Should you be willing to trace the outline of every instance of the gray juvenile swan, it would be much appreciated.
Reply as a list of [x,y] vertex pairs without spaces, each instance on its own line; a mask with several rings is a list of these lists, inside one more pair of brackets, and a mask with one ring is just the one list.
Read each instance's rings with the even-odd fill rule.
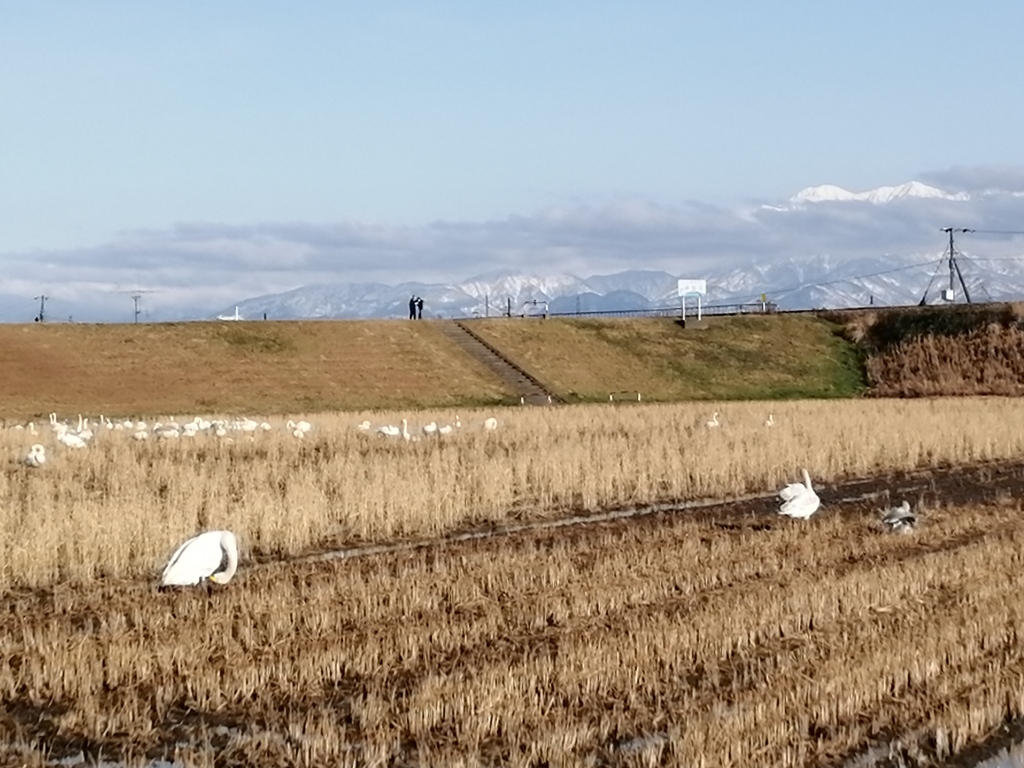
[[913,533],[917,524],[917,517],[911,510],[909,502],[904,500],[900,506],[889,508],[883,511],[882,523],[888,531],[896,533],[902,533],[906,534]]

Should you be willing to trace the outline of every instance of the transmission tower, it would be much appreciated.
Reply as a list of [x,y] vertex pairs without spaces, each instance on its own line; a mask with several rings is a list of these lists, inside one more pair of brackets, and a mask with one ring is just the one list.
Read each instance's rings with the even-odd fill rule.
[[34,297],[34,298],[40,301],[40,309],[36,321],[41,323],[45,321],[45,302],[50,298],[46,296],[41,294],[42,295]]
[[[949,287],[943,293],[943,299],[951,304],[955,299],[955,293],[956,283],[959,282],[967,303],[971,303],[970,294],[956,258],[958,254],[954,244],[954,233],[970,233],[976,230],[964,228],[943,227],[940,231],[948,233],[948,245],[941,260],[948,261],[949,281]],[[928,291],[935,276],[934,274],[921,300],[918,306],[926,306]]]

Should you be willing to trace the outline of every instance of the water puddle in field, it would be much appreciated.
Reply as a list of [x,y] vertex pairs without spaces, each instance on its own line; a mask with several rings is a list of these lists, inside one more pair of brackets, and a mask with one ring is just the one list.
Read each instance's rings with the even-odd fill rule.
[[[186,768],[187,763],[182,760],[152,759],[130,762],[87,757],[82,751],[62,758],[47,760],[45,764],[57,768]],[[904,768],[917,763],[911,758],[905,758],[901,751],[893,752],[889,745],[876,745],[843,764],[843,768]],[[968,768],[1024,768],[1024,743],[1019,743],[1003,749],[996,755],[975,763],[954,760],[946,765]],[[640,757],[660,753],[668,743],[668,735],[663,732],[619,742],[613,746],[613,751],[623,756]],[[21,749],[27,756],[35,751],[25,744]],[[179,747],[189,747],[186,743]]]
[[[947,768],[1024,768],[1024,741],[1007,742],[1007,732],[992,736],[977,744],[962,751],[960,755],[945,759],[927,758],[920,750],[918,737],[912,736],[907,739],[898,739],[888,743],[876,743],[844,762],[840,768],[903,768],[923,764],[943,766]],[[948,747],[948,733],[940,730],[934,736]],[[924,739],[934,743],[935,739]]]
[[[1005,743],[994,755],[992,741],[988,739],[989,747],[985,748],[984,743],[968,749],[959,758],[955,757],[943,762],[929,759],[928,764],[944,766],[948,768],[1024,768],[1024,742]],[[906,741],[899,739],[889,743],[876,743],[844,762],[841,768],[905,768],[919,764],[923,756],[914,748],[908,749],[906,744],[914,744],[916,739],[912,737]],[[145,758],[134,760],[108,760],[79,751],[63,757],[47,759],[44,764],[56,768],[184,768],[189,764],[183,759]],[[669,743],[669,733],[660,731],[608,744],[612,752],[625,757],[644,759],[660,755]],[[3,745],[5,756],[20,753],[25,756],[38,755],[39,745],[22,744]],[[243,729],[219,726],[212,732],[221,737],[232,737],[243,734]],[[203,752],[210,750],[210,745],[203,747],[187,741],[177,741],[173,750],[193,749]],[[263,737],[294,742],[296,735],[291,733],[287,738],[270,731],[260,731]],[[350,748],[357,753],[361,750],[361,745],[353,744]],[[978,755],[979,750],[990,755],[982,760]]]
[[182,761],[170,761],[159,759],[141,763],[130,763],[125,762],[87,759],[84,753],[80,752],[75,755],[52,761],[48,761],[47,764],[56,768],[78,768],[82,766],[89,768],[186,768],[186,764]]
[[1005,750],[1001,754],[994,757],[981,763],[977,764],[976,768],[1024,768],[1024,745],[1018,745],[1017,747]]

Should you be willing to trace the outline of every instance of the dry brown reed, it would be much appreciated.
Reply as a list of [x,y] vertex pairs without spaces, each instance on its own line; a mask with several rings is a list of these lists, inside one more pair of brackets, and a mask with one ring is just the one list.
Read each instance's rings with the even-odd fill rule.
[[[140,443],[117,431],[100,432],[91,447],[77,452],[56,443],[48,431],[42,438],[10,430],[0,433],[0,449],[10,458],[0,474],[0,587],[87,581],[99,577],[150,576],[182,540],[205,528],[230,528],[239,534],[246,556],[279,557],[349,543],[430,537],[461,529],[507,521],[549,518],[567,512],[680,500],[768,492],[797,477],[798,468],[806,465],[817,482],[877,472],[1018,457],[1024,452],[1024,403],[1006,398],[919,401],[870,401],[587,406],[556,408],[511,408],[496,412],[501,427],[491,434],[481,428],[486,412],[462,412],[462,428],[446,438],[405,442],[368,436],[353,427],[365,417],[376,424],[399,421],[400,413],[379,413],[310,417],[316,427],[304,441],[297,441],[280,428],[229,444],[211,437]],[[44,468],[34,471],[17,464],[30,442],[46,442],[51,458]],[[415,435],[424,421],[455,422],[452,412],[426,412],[408,416]],[[722,428],[703,427],[713,409],[721,413]],[[763,426],[769,410],[774,412],[776,427]]]
[[184,753],[219,764],[620,765],[812,766],[834,763],[874,739],[915,732],[933,759],[958,750],[1007,718],[1022,716],[1024,577],[1019,507],[926,509],[927,524],[914,538],[880,535],[873,509],[801,522],[774,520],[767,530],[723,528],[682,516],[515,537],[345,562],[267,566],[249,572],[211,598],[195,593],[155,594],[147,585],[113,581],[8,595],[9,610],[0,616],[0,743],[25,744],[41,738],[53,748],[111,755]]
[[1003,327],[995,322],[985,327],[959,336],[928,336],[908,340],[888,350],[870,355],[866,362],[866,371],[872,392],[881,396],[988,395],[1014,396],[1024,392],[1024,329],[1017,326]]

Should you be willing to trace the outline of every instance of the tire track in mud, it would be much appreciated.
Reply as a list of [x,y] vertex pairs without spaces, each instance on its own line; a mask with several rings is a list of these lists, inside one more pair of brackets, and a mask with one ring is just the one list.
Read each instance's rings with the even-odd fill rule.
[[[281,558],[262,558],[257,554],[246,570],[386,555],[428,548],[449,549],[471,542],[508,539],[554,530],[614,525],[649,524],[653,520],[684,515],[689,519],[712,523],[724,529],[762,529],[793,522],[779,516],[777,494],[771,493],[720,499],[669,502],[604,511],[569,515],[554,519],[474,528],[439,537],[389,543],[342,546]],[[1024,498],[1024,461],[999,461],[956,467],[951,466],[907,472],[888,472],[815,488],[821,499],[821,507],[814,517],[837,513],[845,517],[859,514],[907,499],[914,504],[930,507],[993,503],[1011,496]]]

